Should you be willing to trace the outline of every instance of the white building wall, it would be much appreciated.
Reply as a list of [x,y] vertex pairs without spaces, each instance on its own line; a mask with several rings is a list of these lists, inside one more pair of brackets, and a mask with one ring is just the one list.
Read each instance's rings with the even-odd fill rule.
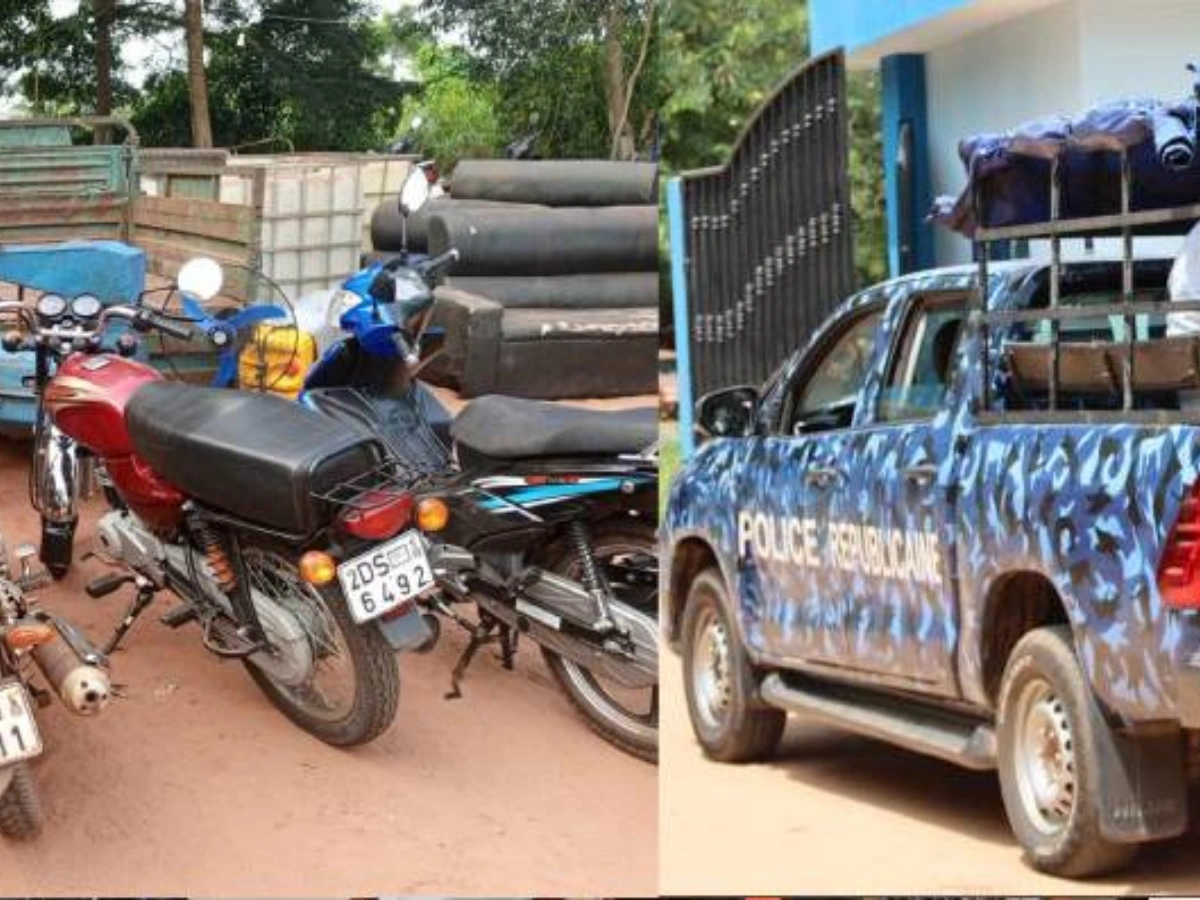
[[[1192,82],[1183,65],[1200,57],[1200,0],[1063,0],[1055,5],[1026,14],[927,51],[926,68],[932,186],[936,194],[957,194],[966,181],[956,146],[961,138],[978,132],[1003,130],[1028,120],[1055,113],[1074,114],[1095,103],[1122,97],[1147,96],[1172,100],[1185,98]],[[939,264],[970,260],[969,242],[938,226],[935,246]],[[1173,252],[1156,241],[1144,248],[1149,252]],[[1098,253],[1111,249],[1102,241]],[[1035,256],[1045,249],[1034,246]],[[1066,248],[1072,255],[1079,247]]]
[[[926,75],[931,181],[935,195],[956,195],[966,182],[963,166],[958,156],[958,141],[966,136],[985,131],[1002,131],[1039,116],[1079,109],[1082,95],[1082,72],[1080,50],[1079,3],[1091,0],[1065,0],[1055,5],[988,28],[926,52]],[[970,261],[970,242],[941,226],[935,226],[937,261],[941,264]]]

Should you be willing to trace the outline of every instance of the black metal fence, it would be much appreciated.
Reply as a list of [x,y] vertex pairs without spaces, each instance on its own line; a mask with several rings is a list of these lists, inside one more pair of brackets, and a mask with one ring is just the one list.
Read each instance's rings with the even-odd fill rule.
[[789,77],[761,107],[743,131],[727,164],[684,174],[682,180],[687,276],[688,333],[678,339],[690,339],[691,381],[695,397],[724,386],[761,382],[786,355],[806,340],[831,309],[854,289],[854,274],[848,179],[847,113],[844,60],[840,50],[813,59]]

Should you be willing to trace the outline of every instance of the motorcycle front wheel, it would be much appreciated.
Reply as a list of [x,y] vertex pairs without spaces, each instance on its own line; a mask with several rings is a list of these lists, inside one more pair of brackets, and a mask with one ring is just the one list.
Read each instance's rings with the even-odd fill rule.
[[398,707],[400,676],[394,652],[374,623],[357,624],[352,619],[337,581],[317,588],[302,580],[293,551],[248,543],[242,550],[245,569],[256,604],[266,603],[284,611],[285,617],[259,616],[276,650],[265,658],[244,660],[250,675],[273,704],[296,725],[325,742],[337,746],[361,745],[379,736],[393,723]]
[[[606,741],[622,750],[646,761],[656,762],[658,753],[658,686],[640,690],[628,689],[546,648],[541,649],[549,669],[572,704],[587,720],[591,728]],[[654,530],[631,523],[619,522],[597,526],[591,534],[594,557],[602,568],[610,569],[623,558],[642,554],[655,555],[657,548]],[[618,579],[609,574],[619,602],[633,603],[639,611],[657,616],[657,589],[636,596],[628,596],[621,590]],[[552,567],[556,574],[576,581],[581,578],[581,566],[573,553],[566,553]]]

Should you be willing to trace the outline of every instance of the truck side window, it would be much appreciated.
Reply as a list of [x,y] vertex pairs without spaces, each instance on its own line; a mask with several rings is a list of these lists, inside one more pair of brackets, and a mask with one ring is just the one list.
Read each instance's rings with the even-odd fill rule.
[[815,364],[804,367],[804,374],[793,390],[781,421],[785,434],[809,433],[848,427],[852,423],[855,407],[870,365],[875,336],[882,310],[874,309],[862,315],[825,348]]
[[965,325],[966,313],[966,298],[961,295],[949,298],[930,298],[922,301],[909,315],[888,372],[888,376],[880,395],[877,419],[882,422],[896,422],[931,418],[940,409],[949,383],[956,351]]

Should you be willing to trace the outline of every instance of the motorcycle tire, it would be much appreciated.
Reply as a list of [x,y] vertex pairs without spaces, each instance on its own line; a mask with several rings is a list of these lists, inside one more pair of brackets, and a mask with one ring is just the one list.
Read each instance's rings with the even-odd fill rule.
[[42,524],[41,542],[39,550],[39,558],[54,579],[59,580],[65,577],[71,566],[73,558],[73,544],[77,521],[58,523],[43,519]]
[[[376,738],[391,726],[397,714],[400,686],[400,675],[395,653],[374,623],[357,624],[352,618],[340,587],[336,581],[318,588],[307,585],[300,579],[294,550],[248,539],[243,545],[243,561],[251,582],[255,584],[253,570],[260,558],[272,560],[276,568],[290,570],[283,575],[309,591],[305,599],[310,605],[305,614],[320,613],[324,624],[337,633],[325,637],[340,641],[353,676],[353,697],[346,700],[340,714],[315,709],[299,698],[300,691],[271,677],[269,673],[249,659],[243,660],[249,674],[274,706],[296,725],[326,743],[342,747],[362,745]],[[314,691],[311,678],[303,687],[303,694]],[[328,648],[330,640],[325,639],[311,649]]]
[[[625,709],[599,686],[588,670],[550,650],[542,648],[543,658],[558,684],[577,711],[585,718],[593,731],[610,744],[632,755],[649,762],[658,762],[658,687],[653,688],[649,714],[639,715]],[[653,528],[623,521],[597,525],[592,532],[592,546],[597,559],[604,560],[607,551],[638,547],[651,554],[658,552]],[[562,553],[551,566],[552,571],[564,577],[578,579],[577,565],[573,553]],[[657,619],[657,597],[655,597],[654,614]]]
[[27,840],[37,836],[41,832],[44,818],[43,809],[33,775],[26,763],[18,763],[14,768],[9,784],[0,797],[0,834],[7,838],[15,840]]

